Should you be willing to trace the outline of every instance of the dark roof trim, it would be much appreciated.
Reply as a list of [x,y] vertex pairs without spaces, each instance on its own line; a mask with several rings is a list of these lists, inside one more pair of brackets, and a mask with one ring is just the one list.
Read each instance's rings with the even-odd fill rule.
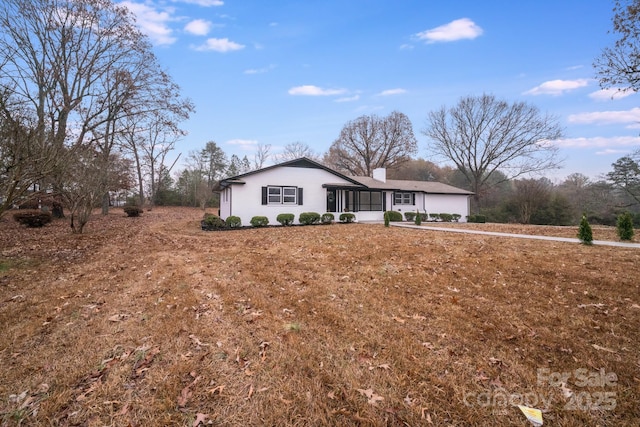
[[353,179],[306,157],[300,158],[273,165],[263,168],[248,172],[247,173],[231,177],[221,180],[219,186],[222,189],[234,184],[243,184],[245,183],[242,178],[269,170],[281,167],[291,167],[312,168],[321,169],[347,181],[357,185],[362,185]]

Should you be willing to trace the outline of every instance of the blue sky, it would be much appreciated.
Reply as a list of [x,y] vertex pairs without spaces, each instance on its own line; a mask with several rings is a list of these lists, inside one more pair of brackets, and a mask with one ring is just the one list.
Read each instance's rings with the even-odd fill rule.
[[376,0],[130,0],[122,2],[136,15],[139,27],[151,40],[160,62],[195,104],[196,112],[182,127],[190,134],[177,144],[177,151],[184,153],[203,148],[207,141],[215,141],[228,155],[237,154],[252,159],[258,144],[271,146],[271,154],[277,154],[287,143],[302,142],[320,154],[326,151],[348,121],[370,114],[385,116],[396,109],[410,117],[419,146],[418,156],[432,160],[423,131],[429,111],[454,106],[461,97],[486,93],[511,102],[524,101],[558,117],[567,137],[556,142],[565,160],[563,169],[548,174],[555,182],[577,171],[594,179],[611,170],[611,163],[640,147],[640,111],[637,94],[601,92],[592,64],[603,48],[612,44],[612,0],[486,0],[482,1]]

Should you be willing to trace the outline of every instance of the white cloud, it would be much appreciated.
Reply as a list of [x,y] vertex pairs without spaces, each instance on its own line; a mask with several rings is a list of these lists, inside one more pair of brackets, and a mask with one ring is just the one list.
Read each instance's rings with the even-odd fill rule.
[[381,92],[376,96],[389,96],[403,94],[407,92],[405,89],[400,88],[397,88],[393,89],[385,90]]
[[640,145],[640,137],[634,136],[619,136],[617,137],[589,137],[567,138],[555,140],[552,142],[556,145],[565,148],[598,148],[621,147],[631,147]]
[[173,0],[174,2],[178,2],[190,4],[193,4],[204,7],[218,6],[222,6],[225,2],[221,0]]
[[226,38],[221,39],[215,38],[209,38],[204,44],[194,47],[195,50],[200,51],[213,51],[225,53],[226,52],[240,50],[244,48],[245,46],[239,43],[233,42]]
[[576,80],[553,80],[545,82],[523,93],[526,95],[543,95],[543,94],[556,96],[564,94],[566,92],[587,86],[589,83],[589,79],[578,79]]
[[428,43],[449,42],[465,39],[473,39],[481,35],[483,32],[482,28],[480,27],[471,20],[467,18],[462,18],[441,26],[418,33],[415,35],[419,40],[423,40]]
[[615,99],[621,99],[634,94],[635,93],[632,89],[612,88],[604,89],[590,93],[589,97],[597,101],[607,101]]
[[304,85],[291,88],[288,92],[291,95],[317,96],[330,96],[343,94],[347,91],[344,89],[325,89],[312,85]]
[[398,48],[401,50],[410,50],[414,49],[414,46],[410,44],[403,44]]
[[349,97],[344,97],[336,99],[335,102],[341,103],[344,102],[351,102],[356,101],[360,99],[360,95],[356,94],[356,95]]
[[244,74],[259,74],[266,73],[276,68],[276,66],[272,64],[269,65],[269,66],[261,68],[255,69],[248,69],[244,71]]
[[630,110],[593,112],[585,113],[573,114],[568,117],[568,121],[572,123],[587,124],[599,124],[603,125],[608,124],[627,123],[631,125],[637,125],[640,121],[640,108],[637,107]]
[[227,143],[225,144],[239,146],[243,149],[251,149],[258,145],[258,141],[256,140],[237,139],[233,139],[225,142]]
[[142,33],[148,36],[154,45],[169,45],[174,43],[177,39],[172,36],[172,30],[168,26],[168,22],[175,20],[170,14],[174,12],[171,8],[164,11],[157,10],[146,4],[136,3],[129,1],[124,1],[119,4],[125,7],[136,16],[136,24]]
[[625,154],[629,153],[629,150],[609,149],[604,149],[606,150],[596,151],[595,154],[598,155],[618,155]]
[[204,36],[208,34],[212,26],[212,22],[201,19],[195,19],[186,24],[184,28],[185,31],[191,34],[196,35]]

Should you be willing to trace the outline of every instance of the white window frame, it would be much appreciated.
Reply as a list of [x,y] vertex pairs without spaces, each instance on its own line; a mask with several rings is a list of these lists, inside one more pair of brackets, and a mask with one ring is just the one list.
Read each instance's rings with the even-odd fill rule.
[[298,188],[293,186],[267,186],[267,205],[297,205],[298,201]]
[[413,198],[412,193],[408,192],[395,192],[394,195],[394,205],[413,205]]

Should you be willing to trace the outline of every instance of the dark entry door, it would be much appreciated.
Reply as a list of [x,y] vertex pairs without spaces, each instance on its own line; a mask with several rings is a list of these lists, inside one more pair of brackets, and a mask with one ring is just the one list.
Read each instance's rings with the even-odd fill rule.
[[336,190],[334,189],[330,189],[332,190],[327,190],[327,212],[336,212]]

